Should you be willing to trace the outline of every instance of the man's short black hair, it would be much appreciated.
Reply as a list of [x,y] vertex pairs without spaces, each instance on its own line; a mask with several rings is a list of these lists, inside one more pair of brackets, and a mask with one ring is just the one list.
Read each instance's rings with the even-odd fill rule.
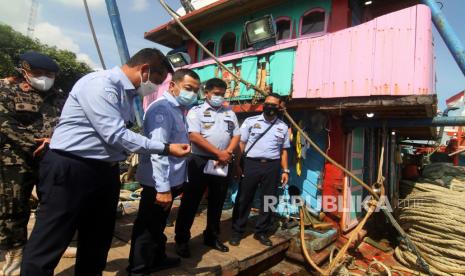
[[276,93],[269,93],[266,97],[265,99],[269,97],[277,98],[279,100],[280,104],[283,100],[281,96],[282,95],[280,95]]
[[227,85],[222,79],[216,78],[210,78],[205,84],[205,90],[208,91],[209,91],[216,87],[217,88],[221,88],[226,90],[227,89]]
[[176,71],[175,71],[172,77],[172,81],[177,82],[182,81],[186,75],[190,77],[199,81],[200,83],[200,78],[197,73],[190,69],[180,69]]
[[146,63],[150,64],[150,71],[159,73],[161,76],[164,72],[173,74],[173,69],[167,57],[159,50],[155,48],[144,48],[139,51],[135,54],[128,60],[126,64],[130,67],[132,67]]

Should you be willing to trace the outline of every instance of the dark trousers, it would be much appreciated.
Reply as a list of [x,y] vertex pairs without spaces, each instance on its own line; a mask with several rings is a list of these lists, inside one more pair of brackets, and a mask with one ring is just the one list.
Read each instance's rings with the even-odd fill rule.
[[207,225],[204,234],[206,239],[216,239],[220,232],[220,221],[223,206],[227,192],[228,186],[231,180],[231,165],[229,168],[228,176],[224,177],[209,175],[203,173],[204,168],[209,158],[193,155],[189,158],[188,169],[188,174],[189,182],[185,184],[183,195],[175,226],[175,241],[178,243],[185,243],[189,241],[191,237],[190,231],[203,194],[208,186],[208,196]]
[[[143,186],[139,207],[138,214],[133,227],[128,271],[133,275],[145,275],[150,273],[150,269],[166,257],[165,251],[167,239],[164,232],[171,207],[166,209],[155,203],[157,192],[153,187]],[[173,199],[179,195],[182,191],[182,184],[179,188],[171,189]]]
[[265,233],[270,229],[272,214],[271,210],[264,210],[264,197],[269,196],[277,196],[280,178],[280,160],[275,160],[264,163],[258,160],[254,160],[246,158],[244,164],[244,176],[239,184],[239,188],[234,207],[232,220],[233,235],[242,235],[245,231],[250,212],[251,204],[252,204],[257,187],[260,185],[263,195],[258,218],[255,230],[256,233]]
[[49,150],[45,155],[41,163],[39,174],[40,179],[37,189],[40,200],[40,204],[36,214],[36,221],[29,240],[25,247],[21,269],[21,275],[28,276],[53,275],[54,270],[76,231],[78,231],[77,253],[75,268],[75,275],[89,276],[99,275],[105,268],[108,251],[111,245],[120,186],[118,166],[106,162],[78,157],[65,153]]

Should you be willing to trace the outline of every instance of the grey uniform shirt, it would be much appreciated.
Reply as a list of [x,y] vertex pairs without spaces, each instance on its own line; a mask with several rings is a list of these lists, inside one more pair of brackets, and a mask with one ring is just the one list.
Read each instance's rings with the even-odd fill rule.
[[[276,122],[266,134],[251,148],[246,157],[253,158],[263,158],[276,160],[281,158],[281,153],[282,149],[290,148],[290,143],[287,124],[276,117]],[[241,142],[246,143],[245,150],[246,152],[252,144],[272,123],[266,120],[262,114],[254,116],[245,119],[241,127]]]
[[[240,132],[237,118],[234,112],[228,107],[221,107],[218,109],[213,108],[206,100],[202,105],[193,107],[188,113],[187,118],[188,132],[200,133],[209,143],[221,150],[226,149],[230,142],[232,137],[240,135]],[[211,153],[206,152],[194,144],[192,144],[192,153],[198,155],[213,157]]]

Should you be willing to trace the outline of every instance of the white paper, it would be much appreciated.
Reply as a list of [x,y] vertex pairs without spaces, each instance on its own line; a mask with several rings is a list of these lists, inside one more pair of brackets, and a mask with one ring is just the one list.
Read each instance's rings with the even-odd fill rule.
[[224,165],[226,166],[217,165],[218,161],[212,160],[208,160],[208,161],[204,168],[203,173],[217,176],[226,177],[228,173],[228,164]]

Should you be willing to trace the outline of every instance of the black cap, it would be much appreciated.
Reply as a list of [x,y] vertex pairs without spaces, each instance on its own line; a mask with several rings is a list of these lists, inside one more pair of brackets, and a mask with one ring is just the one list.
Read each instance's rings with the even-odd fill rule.
[[51,58],[50,57],[37,52],[32,51],[28,51],[20,55],[20,66],[25,69],[41,69],[52,72],[57,72],[59,71],[59,67],[57,63]]

